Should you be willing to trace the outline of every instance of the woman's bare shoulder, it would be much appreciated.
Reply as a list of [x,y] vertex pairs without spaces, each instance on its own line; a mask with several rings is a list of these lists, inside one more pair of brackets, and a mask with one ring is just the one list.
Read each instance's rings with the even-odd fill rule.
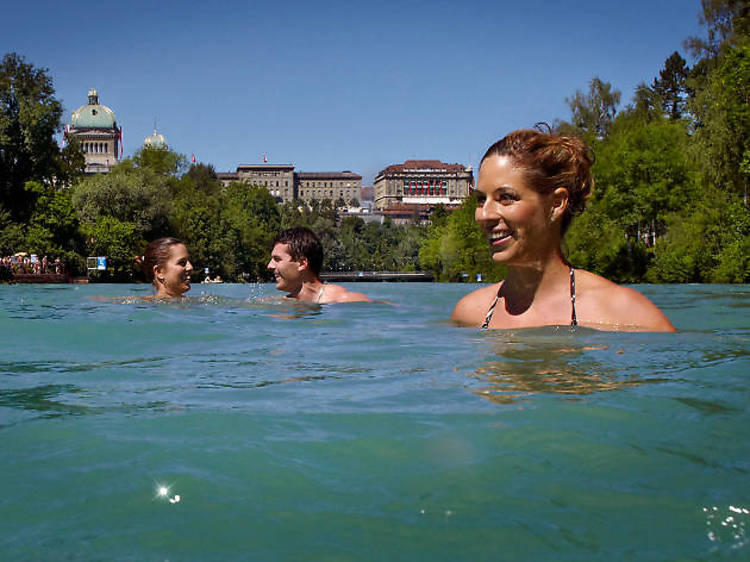
[[478,289],[466,295],[458,301],[454,308],[451,319],[461,324],[471,326],[478,326],[482,324],[492,300],[497,293],[498,289],[498,284],[493,284]]
[[576,302],[583,323],[598,324],[625,331],[675,331],[674,327],[662,311],[645,296],[637,290],[621,286],[593,273],[582,270],[576,270],[576,283],[577,287]]

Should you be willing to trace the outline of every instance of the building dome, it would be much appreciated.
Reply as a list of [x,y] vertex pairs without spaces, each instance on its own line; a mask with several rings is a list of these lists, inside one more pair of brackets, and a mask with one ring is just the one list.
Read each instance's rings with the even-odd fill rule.
[[71,120],[71,126],[76,129],[112,129],[116,127],[116,120],[114,112],[108,107],[99,104],[97,90],[92,88],[88,93],[89,103],[79,108],[72,113]]
[[143,144],[143,148],[158,149],[162,149],[166,150],[168,147],[166,140],[164,136],[158,133],[157,129],[154,129],[153,134],[145,138]]

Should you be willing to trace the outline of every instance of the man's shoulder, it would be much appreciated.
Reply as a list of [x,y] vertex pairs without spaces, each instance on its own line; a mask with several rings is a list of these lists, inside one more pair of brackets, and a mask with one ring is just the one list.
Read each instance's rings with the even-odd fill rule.
[[362,293],[347,290],[347,289],[339,285],[327,284],[325,290],[325,295],[323,301],[328,303],[345,302],[371,302],[371,299]]

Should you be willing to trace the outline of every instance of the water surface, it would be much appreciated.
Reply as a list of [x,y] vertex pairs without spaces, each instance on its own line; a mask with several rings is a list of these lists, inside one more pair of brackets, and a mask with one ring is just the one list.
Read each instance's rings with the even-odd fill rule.
[[676,334],[618,334],[566,327],[494,332],[458,328],[446,321],[456,300],[476,285],[379,283],[351,286],[385,303],[355,303],[320,307],[281,305],[260,300],[275,293],[272,285],[195,285],[187,302],[162,304],[118,297],[149,294],[146,285],[0,286],[0,553],[8,560],[235,560],[573,560],[630,559],[637,560],[750,558],[749,527],[750,289],[742,286],[637,286],[663,309],[680,331]]

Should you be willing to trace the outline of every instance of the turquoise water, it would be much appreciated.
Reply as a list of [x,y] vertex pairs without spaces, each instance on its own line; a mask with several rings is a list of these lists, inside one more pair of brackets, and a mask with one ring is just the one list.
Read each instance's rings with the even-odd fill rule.
[[486,333],[455,327],[446,321],[456,300],[476,285],[357,283],[355,289],[391,302],[297,307],[255,300],[275,293],[272,285],[194,285],[191,302],[176,304],[112,301],[112,297],[149,294],[146,285],[0,286],[0,551],[6,560],[671,560],[750,559],[750,318],[750,288],[741,286],[638,286],[660,306],[680,330],[680,334],[615,334],[566,327]]

